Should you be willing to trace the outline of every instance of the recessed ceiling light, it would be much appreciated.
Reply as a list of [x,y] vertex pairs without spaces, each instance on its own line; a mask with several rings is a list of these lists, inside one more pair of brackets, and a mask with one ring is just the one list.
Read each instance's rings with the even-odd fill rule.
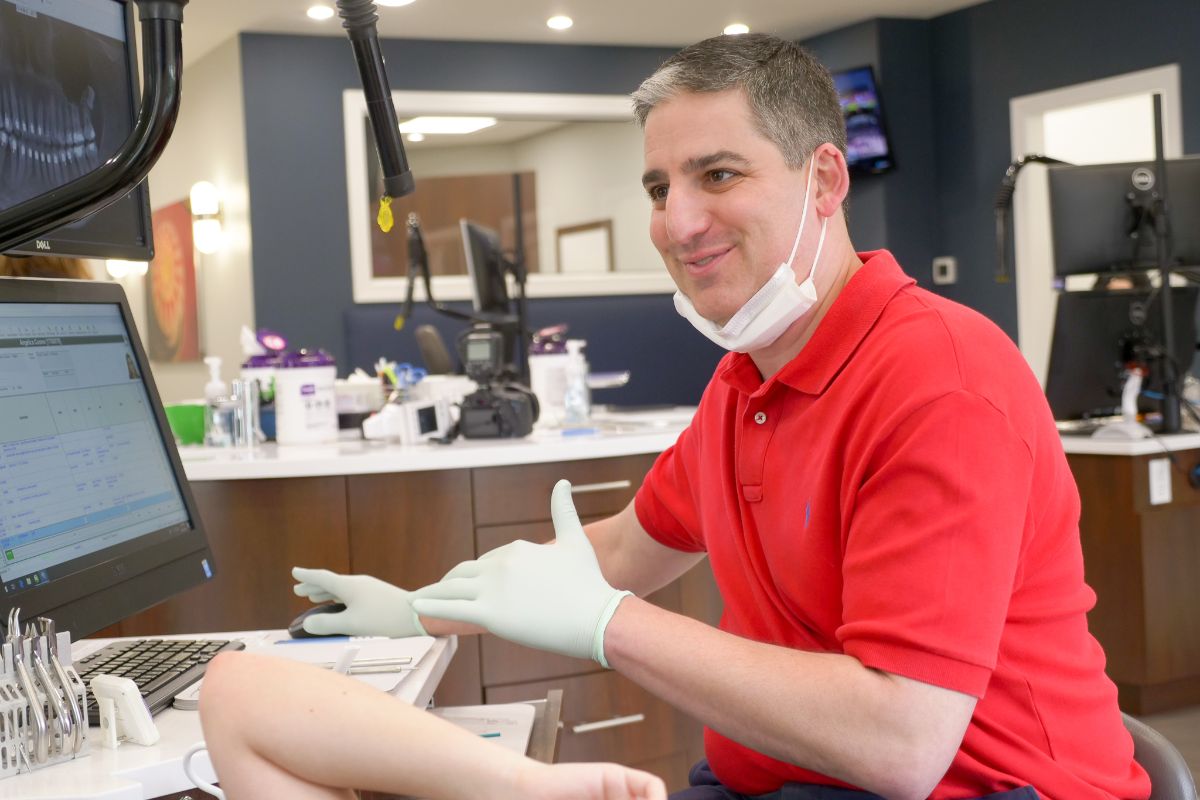
[[732,23],[724,28],[724,34],[729,35],[736,35],[748,33],[749,29],[748,25],[741,23]]
[[417,132],[408,133],[406,137],[407,141],[416,143],[424,141],[426,137],[423,133]]
[[496,124],[496,119],[492,117],[453,117],[421,116],[405,121],[399,125],[400,132],[406,134],[469,134]]
[[313,20],[322,21],[330,19],[334,16],[334,9],[328,6],[320,5],[314,5],[307,10],[307,16]]
[[566,30],[573,26],[573,19],[564,15],[557,15],[549,18],[546,23],[549,28],[556,30]]
[[376,0],[376,3],[381,6],[394,7],[398,7],[408,5],[414,2],[414,0]]

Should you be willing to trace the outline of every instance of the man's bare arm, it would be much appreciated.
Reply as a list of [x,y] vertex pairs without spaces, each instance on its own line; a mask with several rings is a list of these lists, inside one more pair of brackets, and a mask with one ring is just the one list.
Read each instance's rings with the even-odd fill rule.
[[800,651],[748,640],[629,597],[618,608],[606,630],[604,644],[609,664],[627,677],[726,736],[774,758],[839,779],[892,800],[921,800],[927,797],[946,772],[959,747],[976,704],[975,697],[866,667],[851,656]]

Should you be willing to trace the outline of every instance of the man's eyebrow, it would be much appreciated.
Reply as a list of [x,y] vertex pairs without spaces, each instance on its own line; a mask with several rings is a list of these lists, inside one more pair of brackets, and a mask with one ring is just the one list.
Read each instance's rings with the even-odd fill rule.
[[[741,167],[747,167],[751,164],[747,158],[735,152],[728,150],[722,150],[713,153],[691,158],[685,161],[682,168],[685,173],[692,173],[704,170],[716,164],[730,164]],[[646,172],[641,179],[644,186],[665,181],[667,176],[663,170],[654,169]]]

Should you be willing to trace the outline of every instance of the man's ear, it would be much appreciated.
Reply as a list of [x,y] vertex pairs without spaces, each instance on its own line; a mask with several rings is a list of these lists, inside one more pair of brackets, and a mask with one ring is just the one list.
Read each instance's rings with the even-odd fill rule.
[[816,173],[814,198],[817,210],[823,217],[830,217],[838,213],[849,191],[850,182],[847,164],[841,151],[834,144],[826,143],[819,146],[814,152],[813,156]]

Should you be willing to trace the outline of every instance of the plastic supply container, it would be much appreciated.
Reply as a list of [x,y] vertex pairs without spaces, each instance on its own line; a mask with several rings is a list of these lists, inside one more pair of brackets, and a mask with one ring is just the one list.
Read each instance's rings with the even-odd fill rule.
[[326,352],[301,350],[282,355],[275,374],[275,438],[282,445],[334,442],[338,436],[338,425],[335,388],[336,368],[333,357]]
[[529,350],[528,361],[530,380],[530,388],[537,397],[540,410],[537,427],[556,427],[562,424],[564,417],[564,404],[569,358],[566,347],[566,325],[558,325],[540,330],[533,335]]

